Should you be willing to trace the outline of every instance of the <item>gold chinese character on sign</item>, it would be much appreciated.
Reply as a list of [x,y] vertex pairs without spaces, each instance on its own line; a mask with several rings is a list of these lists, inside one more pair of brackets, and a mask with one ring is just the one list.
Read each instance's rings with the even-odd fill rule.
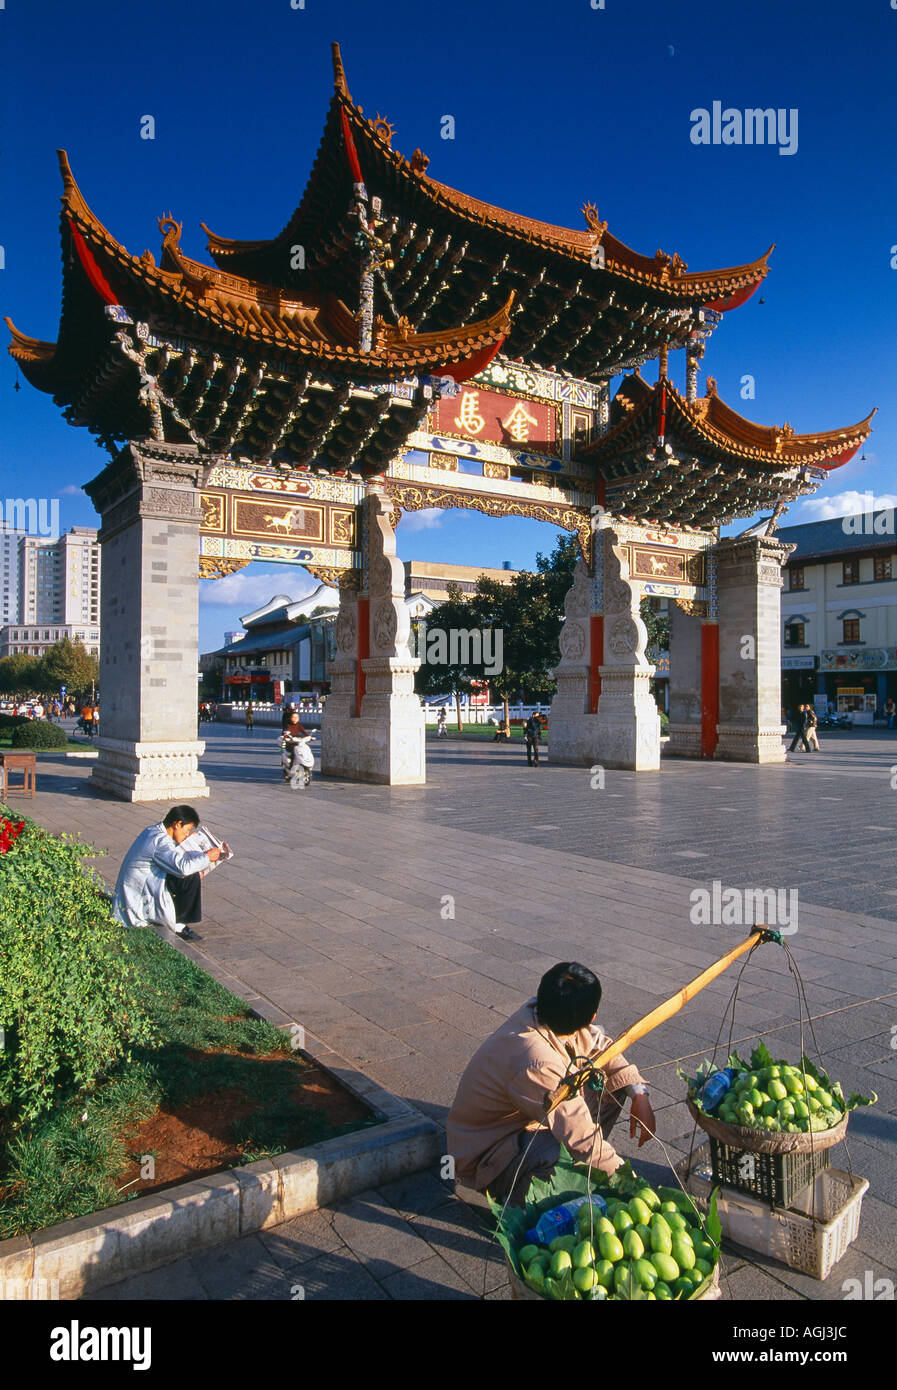
[[479,412],[478,391],[465,391],[462,396],[459,414],[455,420],[456,425],[467,432],[477,434],[482,431],[485,426],[485,421]]
[[511,413],[502,423],[504,429],[508,431],[513,439],[518,442],[528,442],[530,427],[538,425],[538,420],[527,412],[522,402],[518,402]]

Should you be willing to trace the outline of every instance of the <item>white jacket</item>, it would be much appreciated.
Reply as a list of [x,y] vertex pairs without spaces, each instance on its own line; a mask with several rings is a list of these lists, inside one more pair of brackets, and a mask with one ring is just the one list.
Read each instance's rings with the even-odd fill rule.
[[176,924],[174,903],[164,881],[167,873],[185,877],[209,868],[210,862],[206,854],[188,851],[176,845],[160,822],[144,830],[136,839],[126,854],[117,880],[112,909],[113,915],[126,926],[137,927],[153,923],[163,924],[173,930]]

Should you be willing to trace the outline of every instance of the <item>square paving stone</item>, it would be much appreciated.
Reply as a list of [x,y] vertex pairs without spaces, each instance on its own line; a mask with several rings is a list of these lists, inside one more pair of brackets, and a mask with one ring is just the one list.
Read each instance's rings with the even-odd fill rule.
[[302,1285],[305,1301],[337,1300],[342,1301],[387,1301],[389,1296],[361,1261],[349,1250],[342,1246],[338,1251],[322,1253],[300,1266],[293,1283]]
[[434,1247],[479,1297],[507,1280],[507,1268],[503,1252],[492,1237],[492,1229],[478,1211],[472,1210],[459,1199],[452,1208],[442,1208],[419,1217],[414,1222],[414,1227],[427,1242]]
[[754,1263],[746,1261],[737,1266],[732,1273],[721,1276],[721,1286],[724,1300],[751,1301],[772,1303],[800,1300],[801,1295],[787,1284]]
[[456,1200],[452,1184],[441,1180],[434,1173],[423,1171],[396,1180],[381,1186],[377,1191],[382,1199],[404,1217],[411,1219],[452,1203]]
[[137,1275],[89,1294],[82,1295],[81,1301],[206,1301],[209,1297],[192,1266],[190,1258],[185,1258],[158,1269]]
[[370,1274],[381,1281],[400,1270],[408,1268],[430,1257],[432,1253],[422,1233],[417,1231],[390,1205],[374,1191],[363,1193],[335,1209],[333,1217],[333,1230],[363,1263]]
[[258,1238],[270,1256],[284,1269],[288,1269],[324,1253],[330,1253],[341,1248],[343,1243],[333,1230],[331,1211],[316,1211],[298,1217],[258,1233]]
[[403,1301],[459,1300],[478,1301],[479,1296],[446,1260],[434,1252],[429,1258],[411,1268],[400,1271],[382,1280],[382,1287],[392,1299]]
[[290,1299],[290,1283],[287,1273],[277,1261],[273,1260],[262,1242],[254,1235],[221,1245],[190,1260],[191,1270],[210,1299],[223,1300],[245,1300]]
[[364,1018],[391,1032],[402,1026],[434,1022],[434,1016],[407,998],[403,998],[386,990],[367,990],[356,994],[344,995],[343,1002]]
[[869,1190],[863,1198],[859,1230],[855,1244],[857,1249],[868,1254],[885,1265],[893,1265],[897,1259],[897,1207],[880,1199]]

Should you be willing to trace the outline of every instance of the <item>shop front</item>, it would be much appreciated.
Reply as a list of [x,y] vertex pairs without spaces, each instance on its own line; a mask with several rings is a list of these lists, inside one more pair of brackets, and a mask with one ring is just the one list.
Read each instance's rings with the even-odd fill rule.
[[897,699],[897,649],[868,648],[846,651],[836,649],[824,650],[820,658],[820,671],[828,701],[833,705],[838,713],[848,714],[855,724],[872,724],[877,716],[882,717],[887,699]]
[[817,670],[820,659],[814,655],[784,656],[782,660],[782,708],[791,715],[803,703],[813,704],[818,688],[818,679]]
[[224,676],[225,694],[227,700],[234,702],[272,702],[274,698],[274,683],[270,672],[260,668],[250,669],[245,668],[229,672]]

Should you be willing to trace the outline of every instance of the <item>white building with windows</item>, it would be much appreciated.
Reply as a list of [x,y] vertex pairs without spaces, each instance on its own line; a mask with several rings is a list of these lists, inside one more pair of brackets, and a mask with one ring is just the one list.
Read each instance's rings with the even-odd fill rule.
[[782,598],[782,696],[784,708],[792,711],[799,703],[831,703],[838,712],[850,714],[855,723],[871,723],[882,716],[887,699],[897,700],[897,541],[894,510],[882,510],[778,529],[775,537],[796,546],[785,565]]
[[67,637],[73,642],[81,642],[91,656],[99,657],[100,630],[98,625],[50,624],[15,624],[4,626],[0,631],[0,658],[16,654],[43,657],[47,651],[57,643]]

